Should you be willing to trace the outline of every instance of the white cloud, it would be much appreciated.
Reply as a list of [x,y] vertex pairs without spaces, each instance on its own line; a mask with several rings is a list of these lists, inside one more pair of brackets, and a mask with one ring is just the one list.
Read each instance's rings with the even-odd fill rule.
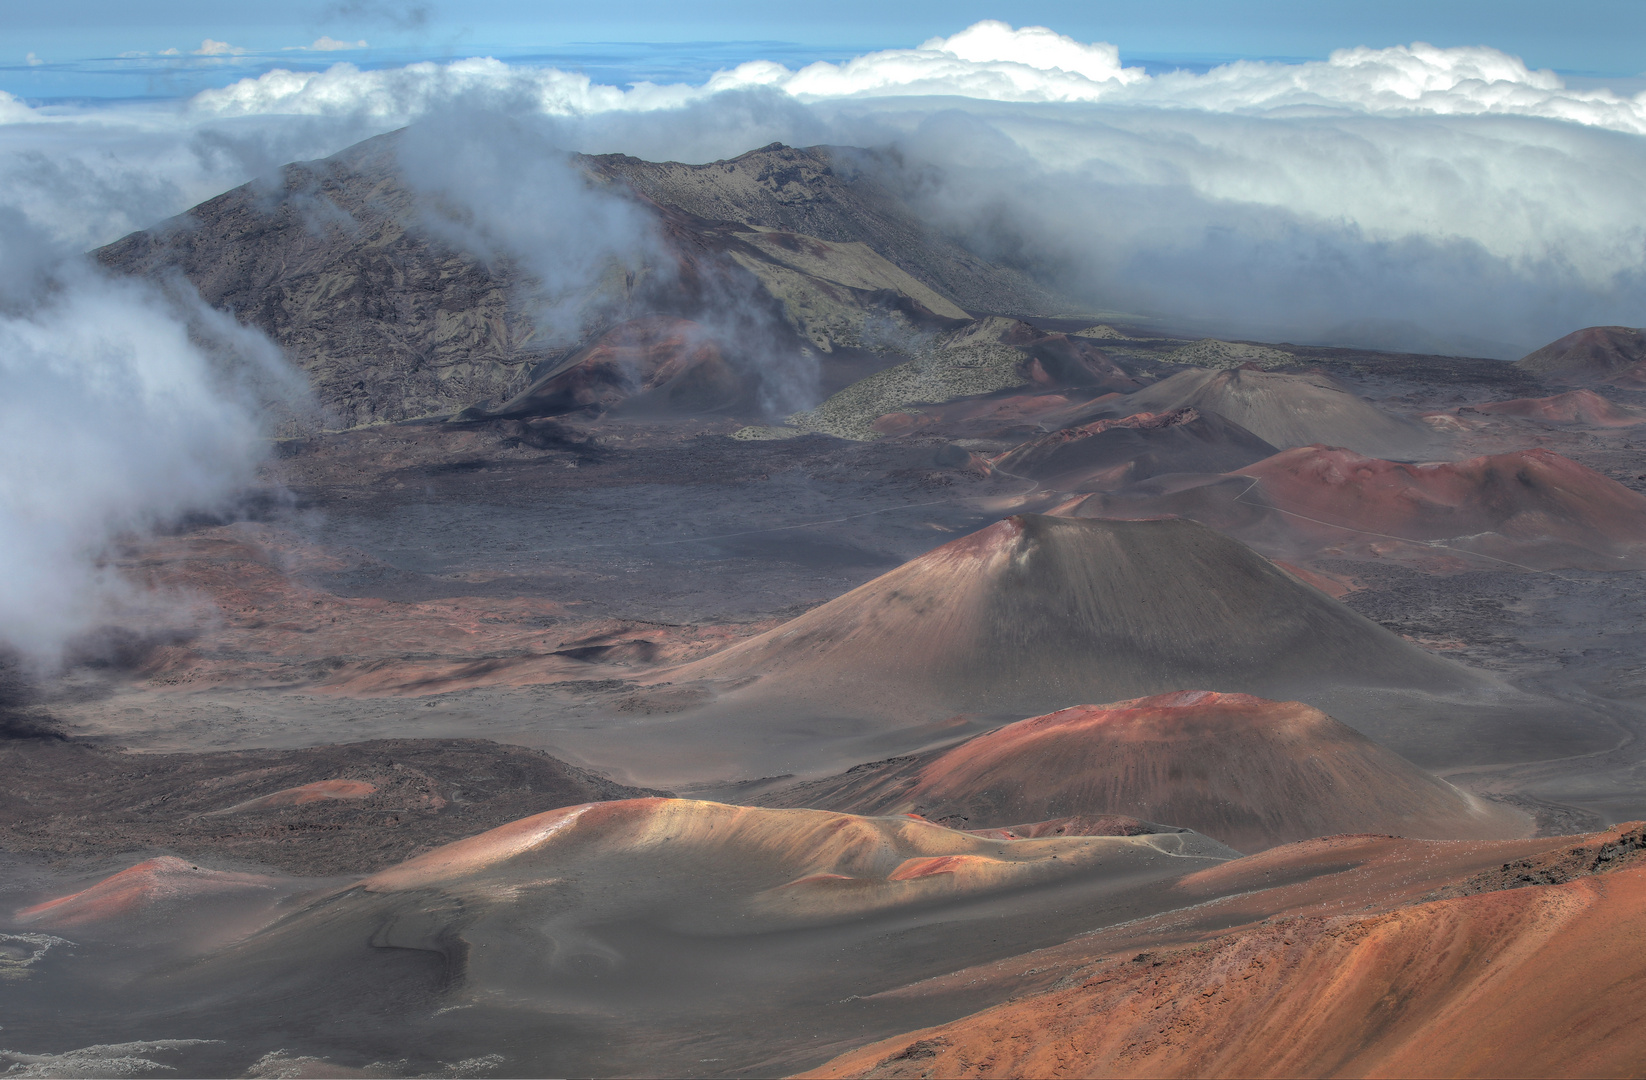
[[771,62],[753,62],[717,75],[706,84],[710,92],[753,85],[778,87],[799,97],[824,98],[896,94],[946,94],[1005,101],[1091,101],[1148,78],[1141,68],[1122,68],[1117,47],[1105,43],[1083,44],[1043,27],[1012,28],[1003,22],[984,21],[948,38],[932,38],[916,49],[882,51],[837,64],[818,62],[794,72]]
[[41,66],[44,62],[33,52],[31,51],[26,54],[26,61],[27,65],[32,67],[37,66]]
[[297,46],[287,47],[288,50],[298,50],[323,52],[344,51],[369,48],[368,42],[362,39],[354,42],[342,41],[323,35],[308,46]]
[[818,62],[794,71],[773,61],[753,61],[716,74],[701,86],[639,84],[627,91],[555,69],[514,67],[488,58],[367,71],[340,64],[325,72],[276,71],[195,97],[196,110],[219,115],[286,113],[321,115],[353,110],[407,119],[448,99],[478,93],[534,97],[542,112],[564,115],[671,108],[731,89],[772,88],[809,102],[888,97],[947,96],[976,101],[1027,103],[1086,103],[1248,114],[1312,108],[1398,116],[1506,115],[1558,120],[1638,134],[1646,133],[1646,94],[1630,98],[1607,90],[1571,90],[1553,72],[1529,70],[1518,58],[1484,47],[1442,49],[1420,43],[1383,49],[1344,49],[1324,60],[1303,63],[1237,62],[1201,74],[1176,72],[1155,76],[1122,65],[1117,47],[1105,43],[1083,44],[1042,27],[1013,28],[988,20],[947,38],[934,38],[917,48],[872,53],[838,64]]
[[[0,642],[49,664],[75,636],[141,614],[146,622],[167,605],[121,578],[105,564],[110,544],[122,533],[147,529],[186,511],[220,506],[248,482],[265,451],[257,402],[248,398],[190,327],[184,312],[145,283],[106,280],[85,269],[69,268],[39,300],[0,316],[0,452],[7,463],[0,480]],[[267,343],[252,361],[279,365],[278,356]]]
[[203,40],[200,47],[193,51],[192,55],[213,57],[220,56],[235,56],[244,55],[248,50],[227,43],[208,38]]

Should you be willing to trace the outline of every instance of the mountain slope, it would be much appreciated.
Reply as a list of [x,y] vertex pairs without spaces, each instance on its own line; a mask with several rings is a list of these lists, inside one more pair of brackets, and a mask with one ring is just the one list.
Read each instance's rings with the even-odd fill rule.
[[[466,408],[495,406],[528,392],[548,408],[609,409],[639,394],[669,407],[757,413],[798,409],[912,354],[922,335],[968,323],[967,302],[1026,312],[1051,305],[1021,274],[987,264],[925,229],[850,151],[770,147],[711,165],[654,164],[619,156],[570,158],[592,192],[624,203],[649,237],[639,266],[611,265],[567,294],[548,287],[508,251],[469,249],[465,212],[438,189],[420,187],[403,160],[404,131],[367,140],[324,160],[287,165],[274,181],[243,185],[154,228],[130,235],[94,253],[108,270],[160,279],[181,274],[211,304],[264,331],[308,372],[321,402],[343,426],[455,413]],[[681,335],[713,344],[736,392],[648,394],[671,379],[643,369],[593,379],[604,389],[580,396],[550,380],[586,385],[587,372],[567,373],[612,332],[654,353]]]

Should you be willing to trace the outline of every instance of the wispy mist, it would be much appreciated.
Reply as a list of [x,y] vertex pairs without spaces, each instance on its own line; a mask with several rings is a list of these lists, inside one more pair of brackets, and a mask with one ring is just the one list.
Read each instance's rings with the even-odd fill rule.
[[265,453],[270,398],[289,403],[302,398],[289,370],[267,341],[181,295],[166,295],[150,284],[106,279],[81,263],[57,267],[31,298],[15,295],[0,321],[0,440],[0,609],[0,641],[39,662],[51,664],[74,638],[111,621],[147,621],[168,605],[122,578],[107,565],[112,545],[121,534],[146,531],[187,511],[219,508],[248,482]]
[[487,260],[505,258],[519,265],[527,274],[537,295],[533,319],[542,335],[561,343],[571,343],[603,318],[640,275],[671,272],[655,219],[633,200],[592,185],[557,138],[557,125],[542,117],[483,107],[447,108],[410,126],[398,142],[397,153],[404,180],[423,196],[418,225],[432,237],[458,251]]

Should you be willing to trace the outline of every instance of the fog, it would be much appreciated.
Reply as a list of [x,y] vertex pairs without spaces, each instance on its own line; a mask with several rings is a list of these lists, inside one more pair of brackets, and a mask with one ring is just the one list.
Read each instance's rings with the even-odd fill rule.
[[265,452],[271,405],[300,403],[302,391],[269,343],[181,294],[169,295],[146,283],[109,280],[82,263],[67,262],[42,275],[38,295],[15,300],[0,322],[0,458],[0,567],[0,627],[6,642],[36,664],[51,665],[82,636],[109,624],[144,625],[153,631],[186,624],[188,597],[153,595],[119,576],[107,563],[121,535],[144,532],[185,512],[223,507],[248,483]]

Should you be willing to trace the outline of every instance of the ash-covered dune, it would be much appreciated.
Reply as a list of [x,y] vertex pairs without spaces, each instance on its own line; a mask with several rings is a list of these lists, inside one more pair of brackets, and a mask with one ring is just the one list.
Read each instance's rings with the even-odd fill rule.
[[1514,363],[1517,368],[1534,374],[1551,383],[1571,385],[1596,385],[1608,383],[1636,387],[1646,385],[1646,329],[1617,326],[1598,326],[1576,331],[1531,353]]
[[771,805],[802,805],[861,813],[916,813],[956,828],[978,829],[1075,816],[1122,815],[1188,827],[1247,853],[1319,835],[1371,832],[1444,839],[1498,839],[1524,835],[1532,829],[1529,817],[1467,795],[1309,705],[1195,690],[1103,705],[1078,706],[1005,726],[943,751],[854,769],[844,775],[772,793],[761,800]]
[[1275,447],[1219,414],[1184,408],[1160,413],[1141,413],[1117,419],[1098,420],[1048,433],[993,459],[991,463],[1000,472],[1039,480],[1044,487],[1057,490],[1090,491],[1122,485],[1166,473],[1224,473],[1273,455]]
[[1155,913],[1173,901],[1168,884],[1234,856],[1226,847],[1192,833],[1012,840],[977,836],[911,818],[867,818],[816,811],[760,809],[678,799],[644,799],[574,806],[542,813],[440,848],[316,900],[249,938],[150,986],[157,1002],[213,1015],[213,1031],[247,1046],[298,1035],[322,1046],[394,1045],[398,1055],[422,1060],[502,1053],[511,1073],[527,1075],[673,1075],[706,1057],[721,1062],[714,1071],[777,1075],[818,1059],[818,1031],[891,1031],[922,1013],[918,1003],[857,1008],[851,1000],[971,963],[1017,954],[1077,934],[1083,918]]
[[[742,807],[692,800],[657,798],[581,805],[540,814],[443,847],[362,880],[359,888],[368,894],[396,894],[443,887],[471,891],[483,880],[554,888],[539,876],[546,867],[562,873],[579,866],[591,888],[615,861],[631,860],[692,869],[672,884],[680,897],[693,893],[701,910],[681,920],[704,925],[735,922],[773,926],[853,915],[936,896],[1010,889],[1053,880],[1097,865],[1151,859],[1163,851],[1222,859],[1231,854],[1221,845],[1189,833],[1097,837],[1067,836],[1036,842],[997,842],[907,816],[865,817],[807,810]],[[620,889],[587,914],[618,902]],[[656,891],[672,891],[660,881]]]
[[943,546],[781,626],[668,673],[673,682],[697,679],[749,685],[737,697],[768,709],[803,709],[908,722],[960,713],[1006,719],[1041,713],[1076,703],[1140,697],[1195,686],[1288,699],[1321,687],[1390,687],[1451,691],[1480,685],[1473,673],[1428,654],[1286,574],[1243,545],[1190,520],[1083,520],[1020,514]]
[[74,893],[24,907],[13,918],[22,926],[63,930],[119,921],[129,930],[133,920],[175,919],[192,914],[197,918],[216,901],[244,900],[249,894],[254,902],[271,900],[282,892],[280,880],[262,875],[211,870],[173,856],[163,856],[138,863]]
[[1186,407],[1218,414],[1281,449],[1323,442],[1351,447],[1363,453],[1399,458],[1417,456],[1434,444],[1435,436],[1420,425],[1385,412],[1330,377],[1320,373],[1290,373],[1240,368],[1228,370],[1186,370],[1130,395],[1109,409],[1162,412]]
[[1536,449],[1449,462],[1408,464],[1373,458],[1339,447],[1317,445],[1288,450],[1226,476],[1152,491],[1140,489],[1070,501],[1057,512],[1078,517],[1129,517],[1175,513],[1200,521],[1278,557],[1340,556],[1470,559],[1542,569],[1632,570],[1646,568],[1646,497],[1599,473],[1551,451]]
[[1538,398],[1519,398],[1458,409],[1460,414],[1469,412],[1527,418],[1551,424],[1604,428],[1628,427],[1646,423],[1646,410],[1616,404],[1589,389],[1579,389],[1560,394]]
[[[1532,880],[1483,882],[1484,874],[1440,891],[1450,897],[1370,914],[1333,916],[1332,904],[1204,940],[1111,957],[1093,957],[1058,988],[1010,1001],[961,1020],[863,1047],[804,1075],[810,1077],[1040,1077],[1615,1076],[1638,1072],[1646,987],[1640,950],[1619,945],[1646,932],[1646,869],[1635,858],[1642,839],[1637,825],[1562,845],[1602,861],[1568,872],[1544,859],[1517,859],[1503,867]],[[1230,877],[1219,867],[1206,877]],[[1272,876],[1286,874],[1278,859]]]

